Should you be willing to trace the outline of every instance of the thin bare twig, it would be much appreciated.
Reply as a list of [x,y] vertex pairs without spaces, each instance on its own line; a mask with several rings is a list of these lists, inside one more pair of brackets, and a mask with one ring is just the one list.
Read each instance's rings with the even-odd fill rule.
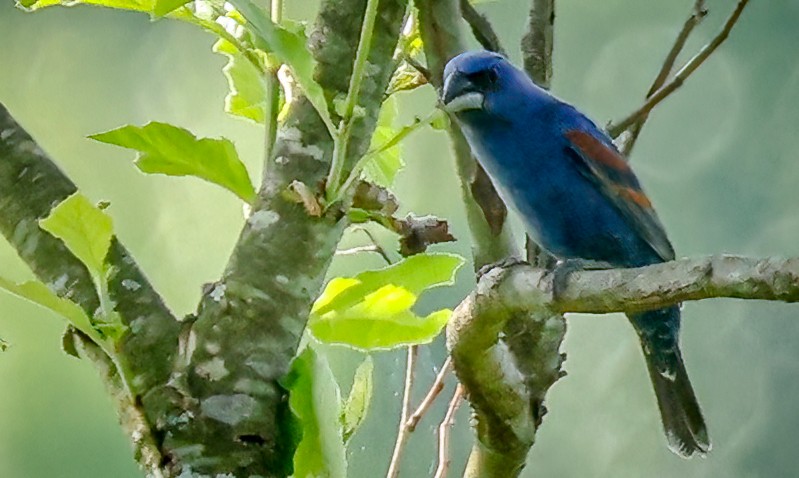
[[649,89],[646,96],[650,97],[664,84],[672,70],[679,54],[685,46],[688,38],[693,30],[704,18],[708,12],[704,4],[704,0],[696,0],[690,16],[686,20],[673,45],[665,59],[658,74]]
[[404,61],[422,75],[428,83],[431,83],[432,74],[429,69],[418,61],[411,57],[407,55],[403,55]]
[[[687,40],[694,29],[704,18],[709,11],[705,8],[705,0],[695,0],[691,13],[684,23],[671,48],[664,60],[659,71],[646,94],[646,98],[651,97],[665,83],[673,69],[677,58],[685,46]],[[621,152],[626,156],[630,153],[636,142],[645,123],[648,118],[647,114],[640,119],[628,128],[629,134],[625,136],[620,148]]]
[[413,432],[423,416],[428,410],[432,404],[440,394],[444,387],[444,380],[451,370],[452,366],[451,357],[448,356],[436,377],[427,394],[419,405],[406,421],[405,424],[409,432]]
[[335,254],[341,256],[356,255],[360,253],[364,253],[368,252],[379,253],[381,249],[373,245],[367,245],[365,246],[359,246],[346,249],[340,249],[336,250]]
[[735,9],[725,23],[721,31],[678,71],[670,82],[666,83],[648,98],[641,107],[617,123],[609,125],[608,132],[613,138],[617,137],[630,126],[649,114],[655,106],[679,88],[690,75],[725,41],[733,27],[737,22],[748,0],[739,0]]
[[399,467],[402,451],[409,435],[409,430],[406,424],[410,410],[410,398],[414,377],[414,371],[415,361],[418,350],[417,345],[411,345],[408,348],[402,406],[397,438],[387,474],[387,478],[397,478],[399,471]]
[[468,23],[475,38],[486,50],[497,52],[504,56],[508,56],[500,42],[499,38],[488,19],[484,15],[477,11],[469,0],[460,0],[460,8],[463,19]]
[[[341,255],[347,255],[348,251],[363,252],[374,252],[379,254],[388,265],[394,264],[385,250],[379,243],[371,232],[367,228],[359,227],[358,229],[364,233],[372,244],[372,246],[362,246],[359,248],[354,248],[342,251],[337,251],[336,254]],[[359,251],[355,251],[356,249],[360,249]]]
[[449,446],[449,432],[454,423],[454,416],[461,403],[463,396],[463,387],[459,383],[456,388],[453,396],[450,402],[445,416],[439,426],[439,431],[438,465],[434,477],[437,478],[444,478],[447,474],[450,465]]

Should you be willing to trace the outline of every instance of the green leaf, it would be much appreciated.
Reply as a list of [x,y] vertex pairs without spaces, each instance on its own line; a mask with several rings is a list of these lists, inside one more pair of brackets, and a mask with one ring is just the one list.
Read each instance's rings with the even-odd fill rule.
[[46,7],[58,5],[69,6],[80,4],[90,5],[149,13],[155,17],[161,17],[186,4],[193,0],[18,0],[18,4],[29,10],[35,10]]
[[156,17],[161,17],[192,1],[193,0],[155,0],[155,3],[152,12]]
[[9,343],[1,338],[0,339],[0,352],[5,352],[9,347],[10,346]]
[[98,334],[92,325],[90,320],[81,307],[67,299],[59,297],[54,293],[43,283],[36,281],[31,281],[19,284],[0,277],[0,288],[11,294],[48,309],[63,317],[76,328],[93,339],[99,340]]
[[[54,207],[48,217],[38,221],[41,228],[63,241],[65,245],[87,268],[92,277],[100,302],[101,315],[96,319],[92,330],[96,329],[105,337],[119,339],[126,330],[119,315],[114,309],[114,305],[108,293],[106,277],[105,257],[108,253],[113,235],[113,226],[111,218],[101,209],[91,204],[87,198],[79,193],[75,193]],[[73,324],[79,328],[79,324]],[[91,337],[97,339],[96,335]]]
[[39,221],[40,227],[54,236],[62,240],[68,249],[84,264],[95,279],[99,280],[104,277],[104,262],[110,246],[113,233],[113,226],[111,218],[101,210],[93,205],[86,197],[79,193],[75,193],[60,203],[52,209],[49,216]]
[[214,52],[222,54],[227,57],[228,62],[222,70],[228,82],[229,92],[225,99],[225,111],[230,114],[246,118],[261,124],[265,123],[265,114],[267,103],[267,86],[263,74],[231,43],[221,38],[213,47]]
[[366,351],[387,350],[409,345],[429,343],[438,336],[450,318],[452,311],[448,309],[443,309],[422,317],[411,312],[409,302],[416,297],[403,290],[387,286],[366,298],[363,304],[341,312],[332,312],[322,317],[312,318],[309,322],[309,328],[314,337],[325,343],[344,345]]
[[399,143],[392,144],[386,148],[382,148],[383,144],[388,144],[391,139],[397,135],[397,130],[392,126],[397,113],[397,105],[393,97],[389,97],[382,105],[375,131],[372,137],[370,150],[375,152],[364,163],[362,169],[362,175],[365,180],[387,188],[392,185],[397,174],[404,166],[404,162],[401,157]]
[[106,132],[89,136],[95,140],[139,151],[136,161],[137,168],[146,173],[157,173],[175,176],[195,176],[226,188],[247,202],[251,202],[256,195],[247,170],[241,161],[232,142],[226,139],[197,138],[188,130],[164,123],[151,122],[142,127],[130,125]]
[[294,478],[342,478],[346,476],[346,458],[340,420],[341,399],[339,390],[325,357],[319,352],[309,346],[293,360],[291,369],[282,383],[289,391],[289,406],[301,424],[302,438],[294,454]]
[[419,344],[431,342],[446,324],[451,314],[450,310],[439,310],[422,318],[411,311],[421,293],[429,288],[452,283],[457,269],[465,262],[459,256],[445,254],[427,254],[423,253],[408,258],[396,264],[380,270],[363,272],[352,278],[336,278],[331,281],[314,305],[308,324],[310,332],[318,339],[324,342],[345,345],[364,350],[388,349],[411,344]]
[[[333,279],[313,306],[312,314],[321,315],[337,310],[344,310],[354,306],[368,295],[388,285],[393,285],[404,289],[416,296],[420,295],[424,290],[434,287],[453,284],[456,271],[464,264],[464,259],[458,255],[443,253],[422,253],[407,258],[397,263],[382,269],[362,272],[352,278],[345,278]],[[341,287],[342,283],[346,283],[346,287]]]
[[232,3],[247,21],[246,27],[252,32],[254,45],[266,52],[271,53],[282,63],[288,65],[295,79],[308,99],[317,111],[333,137],[337,135],[337,129],[334,125],[328,109],[328,104],[322,88],[315,80],[313,76],[316,62],[310,51],[306,46],[307,40],[303,30],[297,29],[290,30],[278,25],[274,24],[266,14],[250,0],[231,0]]
[[155,5],[155,0],[62,0],[18,0],[18,4],[30,10],[35,10],[46,7],[58,5],[70,6],[78,4],[82,4],[99,6],[143,12],[152,12]]
[[343,439],[346,444],[361,424],[365,418],[371,401],[373,389],[373,372],[374,366],[371,357],[368,355],[355,371],[353,383],[351,390],[342,410]]

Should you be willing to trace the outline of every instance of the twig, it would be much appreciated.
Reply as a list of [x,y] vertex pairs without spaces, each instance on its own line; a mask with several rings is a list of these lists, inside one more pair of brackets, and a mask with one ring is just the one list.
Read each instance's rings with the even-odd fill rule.
[[439,436],[438,465],[434,477],[437,478],[444,478],[448,471],[450,463],[449,450],[449,432],[454,423],[454,417],[463,397],[463,387],[459,383],[449,404],[444,418],[439,426]]
[[401,416],[399,424],[397,437],[395,445],[387,474],[387,478],[397,478],[399,471],[399,467],[402,451],[409,435],[409,430],[406,424],[410,410],[410,398],[414,375],[414,369],[415,361],[418,349],[416,345],[410,345],[408,349],[406,365],[406,371],[402,405]]
[[660,88],[647,99],[641,107],[617,123],[609,125],[608,132],[613,138],[617,137],[629,127],[649,114],[655,106],[679,88],[684,82],[727,38],[731,30],[738,20],[748,0],[740,0],[735,9],[725,23],[721,31],[677,72],[672,80]]
[[[646,98],[651,97],[666,81],[673,68],[677,58],[685,46],[687,40],[694,29],[704,18],[708,12],[704,4],[706,0],[696,0],[692,8],[692,12],[686,20],[682,28],[676,38],[659,71],[646,94]],[[621,145],[620,150],[625,156],[629,155],[649,115],[645,115],[628,129],[629,134],[624,139]]]
[[403,60],[409,65],[422,75],[428,83],[431,83],[432,74],[429,69],[418,61],[411,57],[407,55],[403,55]]
[[691,14],[685,22],[675,41],[665,59],[658,74],[649,89],[646,96],[650,97],[664,84],[672,70],[679,54],[683,49],[688,38],[694,29],[704,18],[708,12],[704,5],[704,0],[696,0],[692,10]]
[[444,381],[446,377],[451,370],[452,364],[451,357],[448,356],[441,368],[427,394],[417,408],[410,416],[405,423],[406,426],[410,432],[413,432],[424,414],[426,413],[432,404],[440,394],[444,387]]
[[359,246],[346,249],[340,249],[336,250],[335,254],[341,256],[357,255],[358,254],[368,252],[380,253],[380,248],[373,245],[367,245],[365,246]]
[[372,232],[367,229],[362,227],[360,229],[368,238],[374,247],[374,252],[377,252],[383,259],[387,265],[393,264],[393,262],[388,255],[384,248],[381,246],[372,233]]
[[500,42],[499,38],[488,19],[482,14],[478,12],[469,0],[460,0],[460,8],[463,19],[468,23],[475,38],[486,50],[497,52],[504,56],[508,56]]

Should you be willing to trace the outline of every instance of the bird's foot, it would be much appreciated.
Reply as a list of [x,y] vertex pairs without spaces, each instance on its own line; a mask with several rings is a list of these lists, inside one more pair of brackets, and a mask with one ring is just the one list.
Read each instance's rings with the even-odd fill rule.
[[486,273],[495,268],[500,268],[504,269],[521,264],[528,264],[526,261],[520,258],[511,256],[496,262],[485,265],[478,269],[476,274],[478,282]]
[[578,271],[587,270],[605,270],[614,268],[614,266],[607,262],[586,259],[572,258],[559,260],[552,272],[553,276],[553,297],[558,298],[567,287],[568,279],[571,274]]

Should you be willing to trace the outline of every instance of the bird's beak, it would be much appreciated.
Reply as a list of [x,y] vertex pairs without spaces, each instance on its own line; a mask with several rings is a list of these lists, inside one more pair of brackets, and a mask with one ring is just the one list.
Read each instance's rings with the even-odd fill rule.
[[450,113],[455,113],[468,110],[483,109],[485,99],[483,93],[476,90],[475,86],[464,76],[456,72],[449,75],[445,80],[441,98],[444,110]]

